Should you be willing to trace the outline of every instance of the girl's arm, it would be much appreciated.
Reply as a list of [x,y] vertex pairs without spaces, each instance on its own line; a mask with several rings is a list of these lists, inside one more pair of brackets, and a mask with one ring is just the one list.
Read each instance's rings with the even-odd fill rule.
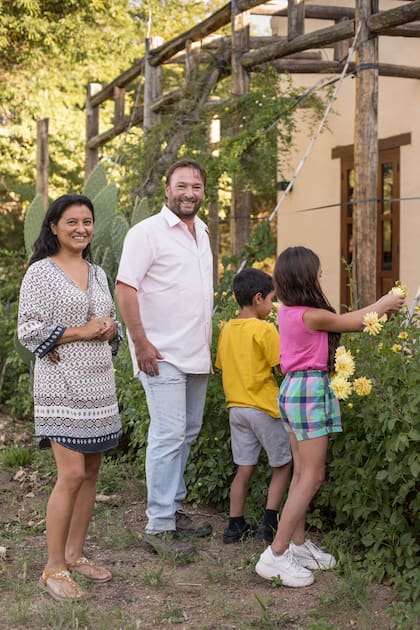
[[364,308],[354,311],[342,314],[338,314],[322,309],[310,308],[304,313],[303,318],[304,324],[310,329],[337,333],[346,332],[356,332],[363,329],[363,319],[366,314],[372,312],[376,312],[379,318],[388,311],[396,311],[400,310],[404,302],[404,298],[391,294],[386,294],[376,302]]

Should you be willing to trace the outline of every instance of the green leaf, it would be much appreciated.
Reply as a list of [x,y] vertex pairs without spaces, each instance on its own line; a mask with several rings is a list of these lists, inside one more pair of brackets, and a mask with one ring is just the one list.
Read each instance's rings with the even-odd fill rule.
[[118,263],[121,257],[122,250],[125,237],[129,229],[129,224],[125,217],[120,213],[116,213],[113,220],[111,230],[112,239],[111,241],[111,245],[114,256],[115,261]]

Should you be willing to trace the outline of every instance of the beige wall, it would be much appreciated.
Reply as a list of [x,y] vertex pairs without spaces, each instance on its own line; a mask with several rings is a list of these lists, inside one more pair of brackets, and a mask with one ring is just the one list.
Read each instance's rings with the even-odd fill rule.
[[[310,208],[338,203],[340,199],[340,160],[330,158],[333,147],[354,144],[354,120],[355,80],[347,77],[342,83],[337,99],[327,122],[328,128],[323,131],[305,163],[290,193],[278,213],[278,251],[288,246],[301,244],[314,249],[321,258],[323,270],[323,288],[335,307],[339,307],[340,279],[340,206],[311,211]],[[419,158],[420,140],[420,80],[414,80],[379,77],[378,135],[380,139],[411,132],[411,145],[402,146],[400,152],[401,167],[400,178],[400,197],[420,197],[420,162]],[[400,202],[400,280],[410,288],[410,303],[420,284],[420,200]],[[380,62],[417,66],[420,58],[420,41],[413,38],[394,38],[381,36],[379,47]],[[290,172],[282,174],[290,179],[306,151],[312,138],[307,124],[300,122],[295,148],[290,160]],[[319,80],[320,75],[301,75],[295,74],[294,85],[311,86]],[[305,20],[306,31],[330,26],[331,22]],[[273,25],[273,31],[284,34],[288,20],[276,18],[277,26]],[[381,1],[380,10],[394,7],[396,2]],[[332,58],[332,49],[325,49],[322,58]],[[340,5],[354,6],[354,2],[339,2]],[[316,0],[316,4],[328,4],[328,1]]]

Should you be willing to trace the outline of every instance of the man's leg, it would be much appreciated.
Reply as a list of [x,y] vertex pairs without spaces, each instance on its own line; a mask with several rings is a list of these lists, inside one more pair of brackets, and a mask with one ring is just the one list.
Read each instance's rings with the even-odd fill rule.
[[150,422],[146,455],[147,509],[148,522],[146,528],[146,532],[155,533],[175,530],[175,501],[179,480],[182,476],[185,465],[183,447],[186,435],[186,376],[172,365],[165,362],[159,362],[159,375],[151,377],[141,372],[140,378],[146,393],[150,417]]
[[182,509],[182,503],[186,497],[186,488],[184,478],[184,473],[192,442],[198,437],[202,425],[208,379],[208,374],[188,374],[186,377],[186,428],[184,440],[181,449],[181,472],[178,481],[178,485],[175,497],[175,507],[177,511]]

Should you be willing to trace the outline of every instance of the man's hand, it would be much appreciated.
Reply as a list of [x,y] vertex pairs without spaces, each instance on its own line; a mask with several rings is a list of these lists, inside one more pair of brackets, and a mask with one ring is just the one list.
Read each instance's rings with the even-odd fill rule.
[[156,348],[156,347],[147,340],[145,340],[140,344],[136,344],[136,354],[138,365],[140,370],[150,376],[155,376],[159,375],[158,363],[158,359],[162,359],[164,358]]

